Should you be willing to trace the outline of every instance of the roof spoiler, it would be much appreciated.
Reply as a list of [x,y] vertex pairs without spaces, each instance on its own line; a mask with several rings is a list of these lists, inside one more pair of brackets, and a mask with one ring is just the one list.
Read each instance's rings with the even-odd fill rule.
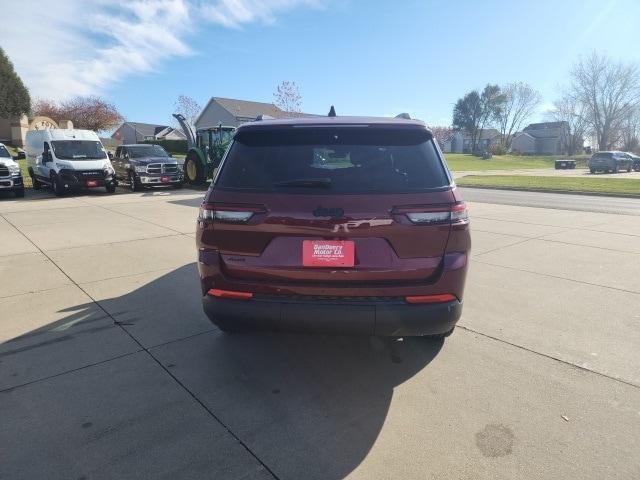
[[263,114],[261,114],[257,116],[254,121],[273,120],[276,118],[269,115]]
[[412,119],[409,113],[404,112],[395,116],[395,118],[402,119],[410,120]]

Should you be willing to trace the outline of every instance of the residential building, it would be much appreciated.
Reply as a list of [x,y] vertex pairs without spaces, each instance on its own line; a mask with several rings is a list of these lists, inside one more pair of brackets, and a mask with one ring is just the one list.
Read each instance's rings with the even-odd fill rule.
[[[466,131],[456,131],[444,143],[444,153],[472,153],[472,142],[471,135]],[[500,140],[500,132],[496,129],[490,128],[488,129],[483,129],[479,132],[478,149],[483,150],[490,151],[493,146],[499,144]]]
[[310,114],[303,113],[287,112],[282,110],[272,103],[268,103],[217,97],[212,97],[194,121],[195,128],[199,129],[215,127],[221,124],[225,126],[238,126],[243,123],[254,120],[260,115],[266,115],[276,118],[285,118],[295,116],[313,116]]
[[[568,148],[570,131],[567,123],[562,121],[557,122],[544,122],[531,124],[524,128],[522,132],[516,133],[512,141],[511,147],[511,151],[525,154],[550,155],[565,155],[569,153]],[[580,152],[583,147],[584,139],[579,139],[576,143]]]
[[145,141],[162,140],[183,140],[187,139],[181,129],[176,129],[170,126],[135,122],[124,122],[110,137],[125,144],[133,144]]

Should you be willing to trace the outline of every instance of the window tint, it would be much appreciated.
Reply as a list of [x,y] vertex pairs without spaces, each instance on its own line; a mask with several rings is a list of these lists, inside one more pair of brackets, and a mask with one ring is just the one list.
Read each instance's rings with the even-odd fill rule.
[[415,192],[446,186],[449,182],[444,169],[428,132],[422,128],[402,129],[385,129],[377,127],[309,128],[300,127],[280,130],[238,132],[216,182],[216,187],[246,190],[300,192],[317,194]]
[[162,146],[151,144],[147,145],[141,145],[131,146],[127,147],[129,154],[131,158],[156,157],[168,157],[167,153]]
[[101,143],[96,141],[76,140],[63,141],[55,140],[51,142],[55,155],[58,159],[79,160],[83,160],[102,159],[108,157]]

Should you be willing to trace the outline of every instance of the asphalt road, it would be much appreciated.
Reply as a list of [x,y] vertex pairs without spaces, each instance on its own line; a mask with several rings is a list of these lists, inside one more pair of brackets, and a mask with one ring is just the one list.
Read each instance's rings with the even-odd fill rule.
[[631,215],[640,215],[640,199],[634,198],[624,198],[604,196],[597,196],[535,192],[487,189],[460,188],[464,198],[469,201],[474,202],[553,209]]
[[224,335],[203,316],[195,262],[194,225],[202,193],[187,190],[108,194],[99,193],[55,199],[46,191],[27,193],[26,199],[0,198],[0,479],[128,479],[132,478],[328,480],[357,479],[528,479],[640,479],[640,222],[627,215],[509,205],[507,195],[487,203],[489,191],[468,191],[473,247],[463,315],[454,333],[446,341],[307,335]]

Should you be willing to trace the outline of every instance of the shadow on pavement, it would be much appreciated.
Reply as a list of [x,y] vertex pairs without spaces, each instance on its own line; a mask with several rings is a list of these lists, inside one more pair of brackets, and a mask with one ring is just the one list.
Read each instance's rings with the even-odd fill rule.
[[[213,328],[202,312],[194,263],[160,276],[126,293],[99,301],[107,316],[93,302],[57,310],[64,317],[0,345],[0,357],[5,372],[19,372],[20,384],[56,375],[60,376],[0,392],[0,401],[11,418],[0,440],[19,439],[8,451],[7,473],[28,459],[51,470],[79,476],[93,470],[91,459],[100,458],[101,477],[150,468],[148,475],[167,464],[183,473],[194,467],[194,478],[206,478],[216,471],[220,478],[235,478],[241,471],[222,468],[226,448],[205,443],[192,448],[189,456],[176,455],[195,442],[193,428],[199,432],[198,443],[214,430],[236,449],[238,442],[216,424],[220,422],[279,478],[340,480],[354,470],[366,457],[378,438],[391,404],[394,388],[412,377],[430,363],[442,348],[443,342],[417,338],[400,339],[365,337],[251,334],[229,336]],[[109,432],[96,441],[88,428],[70,427],[90,424]],[[159,458],[157,442],[169,434],[173,437]],[[154,358],[150,358],[121,328],[126,330],[146,347]],[[55,387],[57,381],[73,393],[61,395]],[[103,405],[111,398],[117,399],[118,409]],[[135,456],[122,451],[135,445]],[[28,470],[37,475],[41,471],[35,464]],[[184,389],[188,389],[202,405],[198,405]],[[43,450],[35,451],[41,443],[48,446]]]

